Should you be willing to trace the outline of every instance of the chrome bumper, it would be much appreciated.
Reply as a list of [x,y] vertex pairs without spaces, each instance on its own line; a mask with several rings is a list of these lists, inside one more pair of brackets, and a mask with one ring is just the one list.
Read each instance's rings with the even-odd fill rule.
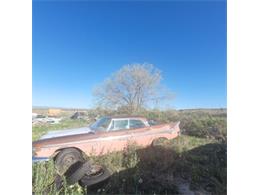
[[32,157],[32,163],[41,162],[47,161],[50,159],[47,157]]

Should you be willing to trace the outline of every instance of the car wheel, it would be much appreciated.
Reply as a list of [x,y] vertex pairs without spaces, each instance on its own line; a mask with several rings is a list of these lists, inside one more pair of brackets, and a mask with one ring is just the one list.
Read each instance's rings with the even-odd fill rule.
[[164,144],[168,139],[164,137],[159,137],[161,138],[157,138],[152,141],[152,146],[160,146]]
[[64,174],[68,169],[70,166],[77,162],[84,162],[85,160],[80,151],[74,148],[67,148],[69,149],[64,149],[60,151],[57,155],[54,160],[55,164],[55,168],[56,168],[58,174],[60,175],[64,175]]
[[95,184],[99,183],[108,179],[111,175],[110,171],[105,167],[103,166],[96,165],[92,165],[92,173],[90,173],[82,177],[79,181],[79,185],[83,187],[89,186],[93,186]]

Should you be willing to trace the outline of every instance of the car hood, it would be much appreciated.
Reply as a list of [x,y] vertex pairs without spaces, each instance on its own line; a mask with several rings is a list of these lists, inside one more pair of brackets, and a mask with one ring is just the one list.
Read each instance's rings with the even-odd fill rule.
[[83,127],[81,128],[69,129],[63,130],[51,131],[41,137],[40,140],[45,139],[59,137],[67,136],[71,135],[82,134],[93,132],[89,127]]

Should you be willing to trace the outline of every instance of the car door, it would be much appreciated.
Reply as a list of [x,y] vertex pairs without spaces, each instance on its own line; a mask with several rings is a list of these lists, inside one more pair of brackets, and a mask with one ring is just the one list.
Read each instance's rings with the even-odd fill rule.
[[118,151],[123,149],[127,144],[129,140],[131,135],[129,133],[129,119],[125,118],[115,118],[117,119],[112,119],[110,126],[106,134],[107,134],[107,138],[106,141],[101,145],[104,145],[108,150],[113,151]]
[[146,146],[144,145],[148,145],[150,143],[150,139],[151,135],[148,133],[149,127],[147,124],[145,124],[143,120],[137,119],[130,119],[129,122],[129,131],[131,135],[130,142],[137,143],[135,144]]

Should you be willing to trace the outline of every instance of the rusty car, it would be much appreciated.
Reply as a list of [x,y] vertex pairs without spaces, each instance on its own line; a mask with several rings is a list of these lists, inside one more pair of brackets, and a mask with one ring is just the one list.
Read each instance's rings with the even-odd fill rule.
[[123,150],[127,145],[133,143],[144,147],[153,144],[158,140],[163,138],[166,139],[172,139],[177,137],[180,133],[179,122],[163,124],[151,125],[146,118],[137,116],[117,116],[115,117],[107,116],[101,118],[89,126],[75,129],[53,131],[43,135],[39,140],[32,142],[33,150],[33,161],[44,161],[51,158],[54,159],[55,165],[58,171],[61,175],[65,173],[68,168],[75,162],[83,162],[85,157],[86,158],[91,155],[102,155],[110,152]]

